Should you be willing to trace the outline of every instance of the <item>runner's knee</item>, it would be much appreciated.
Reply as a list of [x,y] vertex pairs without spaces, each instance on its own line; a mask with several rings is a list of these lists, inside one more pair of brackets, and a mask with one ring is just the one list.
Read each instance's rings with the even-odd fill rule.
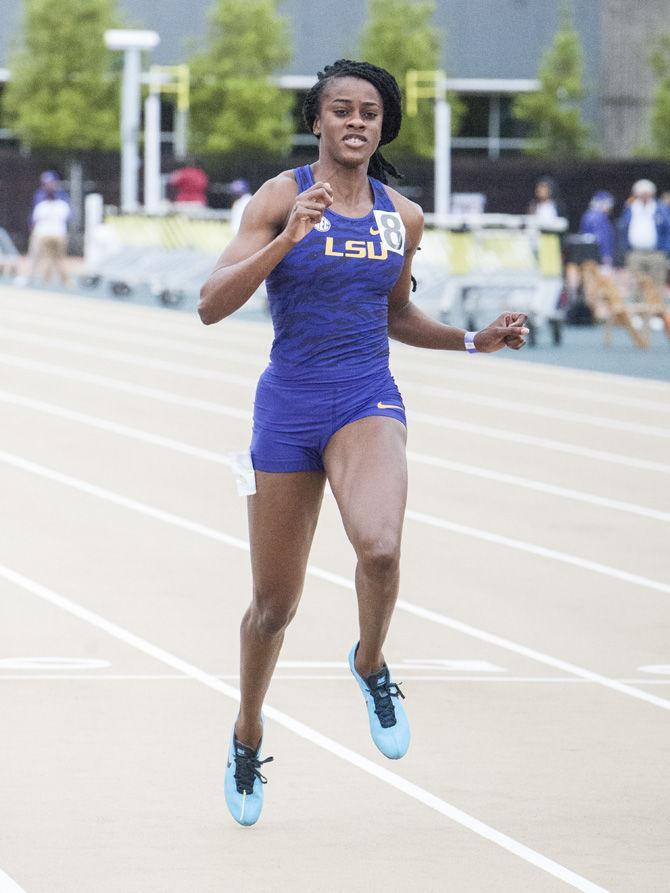
[[296,587],[282,589],[275,585],[270,592],[255,587],[251,613],[256,630],[262,635],[269,636],[276,635],[284,631],[295,615],[298,605],[301,593],[300,589]]
[[356,551],[359,562],[368,573],[385,574],[397,571],[400,559],[400,542],[398,538],[385,534],[380,535],[363,537],[356,545]]

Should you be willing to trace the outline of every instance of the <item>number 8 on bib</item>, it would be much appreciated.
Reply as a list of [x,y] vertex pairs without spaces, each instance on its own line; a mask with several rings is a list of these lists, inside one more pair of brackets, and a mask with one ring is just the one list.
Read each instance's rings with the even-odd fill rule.
[[373,211],[379,232],[381,243],[390,251],[404,256],[405,234],[405,228],[399,213],[376,209]]

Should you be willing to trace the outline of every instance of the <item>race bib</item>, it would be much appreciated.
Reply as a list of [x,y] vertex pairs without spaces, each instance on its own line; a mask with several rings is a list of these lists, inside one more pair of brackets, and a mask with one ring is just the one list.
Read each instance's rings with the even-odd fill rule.
[[374,215],[382,244],[386,247],[388,251],[404,255],[405,237],[405,228],[399,213],[380,210],[374,210]]

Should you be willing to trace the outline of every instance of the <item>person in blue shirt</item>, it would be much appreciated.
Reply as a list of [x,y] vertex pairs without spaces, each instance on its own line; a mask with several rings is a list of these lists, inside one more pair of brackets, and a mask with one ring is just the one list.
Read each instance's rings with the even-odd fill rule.
[[595,193],[586,212],[582,216],[580,224],[580,233],[593,235],[597,240],[601,256],[601,263],[606,266],[613,266],[616,236],[614,227],[611,221],[610,216],[614,203],[614,199],[611,193],[602,190]]
[[70,199],[68,194],[61,186],[61,182],[60,178],[56,172],[52,170],[46,170],[40,176],[40,184],[33,194],[33,208],[40,202],[51,197],[63,200],[69,203]]
[[526,315],[507,312],[476,334],[441,324],[422,313],[410,299],[412,261],[423,232],[423,214],[420,207],[386,185],[388,175],[398,174],[378,150],[397,136],[401,122],[401,93],[392,74],[368,63],[340,60],[319,74],[304,103],[304,118],[320,144],[317,161],[282,173],[262,185],[244,210],[239,232],[225,250],[202,290],[198,313],[205,324],[216,323],[238,310],[265,280],[275,334],[269,365],[258,380],[250,455],[253,466],[248,504],[253,585],[252,601],[241,623],[240,711],[232,731],[224,787],[227,805],[235,820],[244,825],[256,823],[262,807],[264,778],[261,773],[262,706],[288,625],[297,610],[325,486],[329,482],[357,560],[355,579],[359,616],[359,640],[349,652],[349,666],[365,700],[373,742],[386,757],[397,760],[408,750],[410,735],[400,689],[392,679],[382,651],[398,594],[400,546],[407,491],[405,406],[389,368],[389,337],[417,347],[478,352],[523,347]]

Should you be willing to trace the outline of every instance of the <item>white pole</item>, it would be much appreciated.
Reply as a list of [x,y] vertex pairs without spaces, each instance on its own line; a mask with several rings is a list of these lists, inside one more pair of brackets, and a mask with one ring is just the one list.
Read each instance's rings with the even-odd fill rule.
[[160,208],[161,193],[160,182],[161,147],[160,120],[160,94],[151,90],[145,101],[144,167],[144,202],[145,212],[151,214],[159,213]]
[[123,213],[135,212],[138,204],[138,181],[139,159],[138,145],[141,103],[140,88],[141,66],[141,50],[153,50],[161,41],[157,32],[134,29],[109,29],[104,32],[104,44],[110,51],[124,51],[124,64],[122,81],[120,127],[121,155],[121,174],[120,205]]
[[444,224],[444,217],[449,213],[450,207],[451,181],[451,110],[446,98],[446,87],[443,77],[436,81],[436,95],[434,107],[435,148],[434,169],[434,209],[438,225]]
[[84,203],[84,255],[87,268],[91,267],[94,262],[93,255],[96,229],[103,221],[103,214],[104,212],[102,195],[95,193],[91,193],[86,196]]
[[84,198],[83,179],[83,170],[81,162],[77,161],[73,161],[70,165],[69,176],[69,185],[70,201],[72,213],[70,224],[78,235],[82,228],[82,214]]
[[124,213],[131,213],[137,209],[138,199],[138,171],[139,167],[138,136],[140,121],[140,89],[141,55],[139,48],[131,47],[124,50],[124,62],[121,104],[121,208]]

